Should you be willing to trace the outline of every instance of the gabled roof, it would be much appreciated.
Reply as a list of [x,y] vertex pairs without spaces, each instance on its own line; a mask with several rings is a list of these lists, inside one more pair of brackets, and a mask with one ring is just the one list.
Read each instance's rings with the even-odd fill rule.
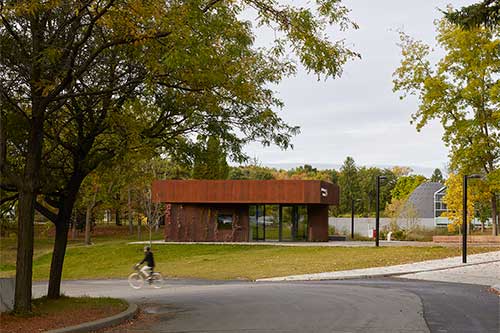
[[420,185],[413,191],[409,197],[407,202],[415,208],[419,218],[434,218],[434,194],[439,190],[443,188],[443,184],[436,182],[425,182]]

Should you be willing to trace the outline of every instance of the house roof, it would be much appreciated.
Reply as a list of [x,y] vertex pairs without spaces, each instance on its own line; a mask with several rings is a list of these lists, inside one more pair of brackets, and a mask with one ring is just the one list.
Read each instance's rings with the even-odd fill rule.
[[443,188],[444,185],[438,182],[425,182],[418,186],[411,194],[408,199],[407,203],[413,205],[414,209],[415,208],[419,218],[434,218],[434,196],[435,192]]
[[237,203],[260,204],[312,204],[339,205],[339,187],[331,183],[317,180],[155,180],[152,187],[153,202],[178,203]]

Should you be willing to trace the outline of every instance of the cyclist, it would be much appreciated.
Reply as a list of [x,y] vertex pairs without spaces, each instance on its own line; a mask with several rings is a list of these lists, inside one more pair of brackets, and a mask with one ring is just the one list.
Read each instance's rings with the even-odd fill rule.
[[137,264],[139,266],[146,262],[146,265],[141,268],[141,270],[147,277],[148,275],[148,281],[150,281],[154,270],[155,265],[153,253],[150,247],[145,245],[144,250],[145,256],[143,260]]

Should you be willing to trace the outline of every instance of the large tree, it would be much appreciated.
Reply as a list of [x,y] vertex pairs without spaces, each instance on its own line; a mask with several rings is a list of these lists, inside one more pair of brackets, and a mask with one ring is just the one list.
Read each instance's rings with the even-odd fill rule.
[[356,167],[354,159],[348,155],[345,160],[343,164],[340,169],[339,181],[339,185],[341,192],[340,203],[339,207],[341,212],[348,212],[351,208],[351,204],[352,200],[359,199],[360,193],[360,189],[358,175],[358,168]]
[[[40,191],[42,178],[41,165],[43,155],[47,153],[43,148],[45,124],[48,118],[57,116],[60,109],[70,96],[82,94],[99,95],[102,91],[75,91],[74,87],[88,71],[96,66],[96,59],[114,48],[168,35],[170,31],[161,31],[154,23],[162,13],[154,10],[154,5],[143,5],[132,11],[128,3],[121,1],[0,1],[0,95],[1,99],[0,154],[1,185],[3,189],[18,193],[18,246],[16,272],[15,311],[27,311],[31,309],[31,288],[34,208],[37,195]],[[76,174],[73,182],[80,182],[81,174]],[[66,205],[64,209],[67,215],[73,207]],[[67,193],[68,201],[77,193]],[[126,22],[136,22],[136,24],[123,24]]]
[[431,176],[430,181],[433,182],[444,183],[444,178],[440,169],[438,168],[436,168]]
[[[1,188],[18,196],[19,208],[18,257],[16,271],[16,311],[30,311],[33,240],[33,217],[35,205],[56,224],[56,238],[49,285],[49,296],[58,297],[69,220],[79,189],[85,177],[103,161],[134,147],[135,143],[164,147],[171,154],[190,153],[193,144],[190,140],[192,133],[223,136],[233,159],[244,158],[241,148],[248,141],[257,140],[266,145],[273,143],[286,148],[296,129],[285,124],[273,111],[282,104],[267,86],[294,72],[293,63],[285,58],[289,46],[311,73],[333,77],[340,75],[342,65],[356,54],[345,47],[342,42],[330,42],[323,32],[326,25],[334,23],[344,28],[352,24],[346,17],[347,11],[337,0],[317,1],[317,10],[281,5],[276,1],[205,1],[201,0],[158,2],[75,0],[43,2],[0,1],[0,84],[1,108],[0,137]],[[259,23],[272,26],[277,32],[276,43],[269,49],[255,49],[250,23],[242,20],[240,14],[249,6],[257,10]],[[35,203],[38,194],[43,194],[43,202]],[[57,210],[46,209],[50,204]]]
[[440,121],[444,130],[443,140],[450,149],[450,167],[452,171],[467,174],[482,172],[490,180],[490,198],[493,226],[493,234],[497,235],[497,197],[493,179],[498,173],[500,154],[500,80],[498,79],[500,71],[500,48],[499,27],[490,28],[480,27],[468,30],[462,30],[445,19],[441,19],[437,24],[437,40],[440,47],[444,49],[445,55],[435,65],[430,61],[431,50],[429,46],[406,35],[401,33],[401,45],[403,57],[401,64],[394,74],[394,90],[403,93],[402,97],[415,94],[419,101],[419,108],[412,116],[419,130],[434,118]]
[[[442,216],[447,217],[450,222],[448,226],[449,231],[462,231],[461,227],[463,223],[463,175],[451,173],[445,183],[447,187],[446,193],[444,197],[444,201],[447,206],[447,211]],[[477,180],[470,180],[467,189],[468,194],[467,209],[467,223],[471,223],[472,219],[476,216],[480,217],[481,223],[484,223],[484,217],[483,210],[490,199],[488,191],[488,185],[483,181],[475,179]],[[468,228],[469,232],[472,228]]]

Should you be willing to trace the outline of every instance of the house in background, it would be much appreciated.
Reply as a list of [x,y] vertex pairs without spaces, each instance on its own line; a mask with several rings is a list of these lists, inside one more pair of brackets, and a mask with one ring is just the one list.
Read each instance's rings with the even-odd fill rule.
[[[440,217],[442,213],[446,211],[446,206],[442,201],[444,196],[446,187],[442,184],[438,182],[426,182],[419,185],[410,195],[407,201],[407,205],[412,207],[415,211],[416,217],[427,227],[444,225],[448,224],[447,219]],[[439,202],[435,201],[439,199]]]

